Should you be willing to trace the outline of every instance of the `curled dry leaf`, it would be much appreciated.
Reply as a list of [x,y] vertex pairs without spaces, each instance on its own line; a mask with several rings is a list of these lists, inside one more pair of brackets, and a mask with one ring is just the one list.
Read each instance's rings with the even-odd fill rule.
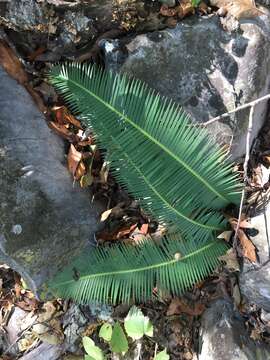
[[182,313],[184,313],[191,316],[197,316],[201,315],[204,311],[205,309],[205,305],[200,303],[196,303],[194,307],[191,307],[179,298],[173,298],[171,302],[168,309],[166,314],[167,316],[178,315]]
[[75,135],[70,131],[68,129],[66,125],[60,124],[50,121],[49,123],[49,127],[54,130],[57,134],[66,139],[72,142],[75,137]]
[[82,158],[82,156],[81,152],[77,151],[74,145],[72,144],[71,143],[70,147],[67,160],[68,160],[68,168],[69,170],[72,174],[74,176],[76,172],[78,166]]
[[68,110],[65,106],[54,106],[52,109],[52,111],[55,117],[55,120],[60,124],[71,124],[75,126],[76,128],[81,129],[82,129],[80,121],[75,118]]
[[238,232],[238,237],[242,248],[242,252],[243,256],[250,260],[252,262],[256,262],[257,260],[256,253],[256,249],[254,245],[251,240],[250,240],[242,229],[239,229]]
[[214,6],[215,7],[224,9],[226,13],[233,16],[237,19],[239,20],[243,18],[253,18],[265,14],[255,6],[255,1],[253,0],[210,0],[210,5]]
[[223,239],[228,242],[230,241],[233,231],[229,230],[231,231],[225,231],[221,233],[221,234],[217,236],[217,238],[222,239]]

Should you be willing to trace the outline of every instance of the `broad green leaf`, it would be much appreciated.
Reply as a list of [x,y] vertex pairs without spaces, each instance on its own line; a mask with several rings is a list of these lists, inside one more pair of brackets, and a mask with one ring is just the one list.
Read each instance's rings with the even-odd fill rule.
[[99,337],[103,338],[105,341],[109,342],[111,340],[112,334],[112,325],[108,323],[104,323],[101,327],[99,331]]
[[104,360],[105,358],[103,353],[101,349],[95,345],[94,341],[90,338],[85,336],[82,340],[84,349],[89,356],[95,360]]
[[94,358],[89,355],[85,355],[84,358],[84,360],[96,360]]
[[128,350],[128,342],[125,334],[119,322],[117,322],[114,326],[110,343],[111,349],[113,352],[120,353],[126,353]]
[[165,348],[164,350],[160,352],[155,356],[154,360],[169,360],[170,358],[168,354],[167,353],[166,349]]
[[139,339],[145,334],[149,336],[153,336],[153,326],[150,321],[149,318],[143,315],[142,311],[135,306],[133,306],[130,310],[128,314],[125,319],[124,325],[127,333],[133,340],[135,340]]

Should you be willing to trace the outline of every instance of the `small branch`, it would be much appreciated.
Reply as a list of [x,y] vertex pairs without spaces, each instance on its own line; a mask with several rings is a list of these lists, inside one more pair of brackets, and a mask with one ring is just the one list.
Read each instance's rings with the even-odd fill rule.
[[[250,156],[250,141],[252,130],[253,125],[254,109],[256,104],[252,104],[251,107],[249,116],[249,120],[246,138],[246,151],[244,163],[243,167],[244,169],[244,185],[245,185],[247,185],[248,181],[248,164]],[[242,192],[241,196],[241,200],[239,210],[238,220],[233,241],[233,245],[235,249],[236,246],[237,236],[239,229],[241,220],[241,216],[245,197],[245,186],[244,186]]]
[[253,107],[259,103],[266,100],[270,99],[270,94],[268,94],[264,96],[248,103],[241,105],[238,107],[228,112],[214,118],[210,119],[210,120],[200,124],[198,125],[202,126],[207,126],[217,121],[227,117],[231,114],[237,112],[246,108]]

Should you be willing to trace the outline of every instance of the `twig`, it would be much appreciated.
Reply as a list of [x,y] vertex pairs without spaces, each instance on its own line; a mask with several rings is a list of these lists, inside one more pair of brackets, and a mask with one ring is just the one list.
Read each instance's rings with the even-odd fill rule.
[[243,167],[244,169],[244,185],[241,196],[241,200],[240,204],[239,211],[238,219],[236,228],[233,241],[233,245],[234,249],[236,247],[237,237],[240,225],[241,219],[242,210],[244,202],[245,196],[245,186],[247,185],[248,181],[248,164],[250,156],[250,139],[252,130],[254,113],[254,109],[256,104],[253,104],[251,107],[249,116],[249,120],[246,138],[246,151],[244,163]]
[[270,94],[268,94],[264,96],[248,103],[241,105],[238,107],[228,112],[214,118],[210,119],[210,120],[200,124],[198,124],[196,125],[202,126],[206,126],[213,123],[214,122],[222,119],[227,117],[231,114],[239,111],[249,107],[253,107],[259,103],[266,100],[270,99]]

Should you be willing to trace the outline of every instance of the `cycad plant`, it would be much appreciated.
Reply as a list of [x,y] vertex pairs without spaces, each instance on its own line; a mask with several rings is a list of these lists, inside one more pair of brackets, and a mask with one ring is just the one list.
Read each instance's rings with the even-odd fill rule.
[[[51,82],[63,97],[72,111],[79,116],[85,126],[92,128],[98,144],[106,147],[113,174],[119,184],[140,201],[141,207],[168,228],[168,235],[158,245],[148,241],[135,247],[124,245],[96,249],[88,254],[84,254],[53,280],[51,285],[60,295],[70,297],[84,303],[94,300],[113,303],[130,300],[144,300],[151,297],[153,288],[166,289],[176,294],[186,289],[209,274],[218,263],[218,257],[226,250],[226,245],[216,239],[217,234],[225,229],[226,222],[220,210],[231,203],[238,204],[239,198],[239,182],[236,174],[232,173],[232,165],[226,162],[225,150],[213,142],[206,130],[195,126],[188,114],[177,105],[159,95],[140,81],[126,76],[102,70],[93,65],[71,64],[54,66],[49,76]],[[73,268],[77,270],[79,277],[73,278]]]

